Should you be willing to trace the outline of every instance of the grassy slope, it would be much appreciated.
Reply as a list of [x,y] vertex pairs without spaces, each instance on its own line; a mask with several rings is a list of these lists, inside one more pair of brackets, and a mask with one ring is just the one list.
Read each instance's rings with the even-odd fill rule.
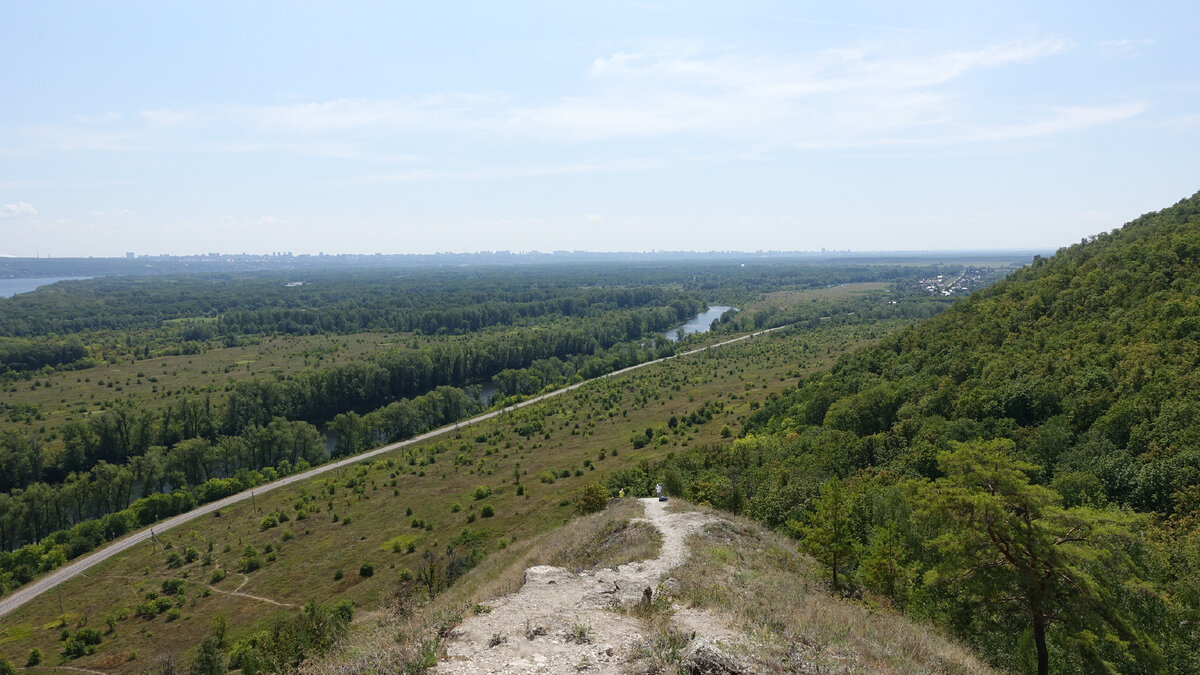
[[993,672],[964,647],[933,630],[890,611],[873,612],[864,605],[837,598],[829,592],[826,576],[809,556],[798,553],[794,541],[763,529],[753,521],[720,513],[725,522],[691,538],[692,558],[671,575],[680,583],[675,601],[684,606],[715,611],[732,618],[735,625],[759,640],[755,655],[761,664],[778,672],[791,672],[802,663],[808,672],[835,673],[861,672],[878,673],[986,673]]
[[[47,594],[13,614],[0,629],[0,654],[22,664],[30,647],[42,648],[48,665],[67,663],[58,640],[63,624],[72,631],[83,622],[103,628],[105,616],[136,605],[166,578],[186,576],[189,583],[179,620],[121,618],[95,655],[79,659],[71,665],[135,672],[148,668],[161,650],[182,653],[201,639],[210,616],[226,613],[234,639],[268,625],[274,618],[292,610],[245,597],[203,592],[213,567],[236,570],[244,545],[273,546],[277,558],[249,576],[247,584],[234,572],[214,588],[240,592],[298,605],[308,600],[353,599],[361,608],[376,608],[402,568],[415,567],[422,551],[442,547],[465,527],[486,530],[490,548],[513,536],[519,543],[565,522],[571,506],[562,504],[585,482],[684,445],[719,440],[719,429],[748,415],[752,404],[795,382],[795,375],[828,365],[834,356],[887,331],[887,326],[828,328],[826,333],[759,339],[603,382],[439,440],[446,449],[431,466],[409,465],[407,452],[395,454],[392,466],[378,460],[365,471],[362,495],[344,487],[353,474],[317,480],[303,487],[284,489],[166,535],[176,553],[191,545],[203,552],[212,542],[214,561],[212,568],[197,562],[176,570],[166,567],[167,552],[145,546],[108,562],[61,588],[66,622],[59,621],[58,594]],[[632,450],[630,434],[697,409],[709,398],[727,401],[725,412],[705,425],[674,436],[669,444]],[[596,469],[546,485],[536,477],[543,469],[582,470],[585,458],[593,461]],[[400,535],[416,535],[414,553],[393,552],[387,542]],[[294,518],[276,528],[260,531],[262,516],[279,510]],[[539,419],[546,427],[542,434],[523,439],[512,428]],[[527,494],[518,498],[513,481],[514,463],[520,461]],[[484,503],[493,505],[497,516],[467,524]],[[296,522],[293,505],[306,498],[310,517]],[[491,486],[494,495],[480,502],[471,497],[477,485]],[[373,562],[377,573],[368,579],[357,575],[361,562]],[[425,520],[433,530],[411,528],[413,518]],[[465,508],[453,514],[455,502]],[[288,531],[296,538],[282,541]]]

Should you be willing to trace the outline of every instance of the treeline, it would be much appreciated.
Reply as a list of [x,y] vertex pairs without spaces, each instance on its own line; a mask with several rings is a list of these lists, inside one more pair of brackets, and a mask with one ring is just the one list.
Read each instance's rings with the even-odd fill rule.
[[190,510],[197,505],[217,500],[325,460],[324,440],[316,429],[307,423],[279,419],[262,428],[252,428],[241,437],[221,437],[215,444],[199,438],[186,440],[169,449],[156,445],[122,465],[101,461],[86,472],[71,472],[60,485],[37,482],[0,495],[0,592],[5,593],[113,539],[167,517]]
[[[57,486],[39,481],[0,495],[0,593],[5,593],[112,539],[165,518],[327,461],[330,457],[323,435],[311,424],[277,418],[262,426],[252,425],[237,436],[220,435],[213,440],[192,437],[169,447],[149,446],[143,454],[130,455],[122,465],[101,460],[87,472],[72,472]],[[477,404],[460,389],[442,387],[425,395],[393,403],[358,420],[363,420],[362,435],[349,438],[339,433],[332,457],[368,449],[378,442],[396,440],[450,424],[478,411]],[[136,438],[151,430],[147,425],[134,424]],[[9,433],[0,438],[7,444],[21,435]]]
[[954,298],[940,296],[932,297],[915,293],[906,293],[898,289],[887,292],[874,292],[857,297],[799,302],[786,307],[766,307],[747,312],[728,312],[719,319],[714,328],[723,333],[740,333],[791,325],[797,330],[811,330],[826,322],[836,325],[871,323],[891,319],[917,320],[932,317],[955,302]]
[[453,341],[440,341],[418,349],[403,348],[377,355],[367,361],[309,371],[284,379],[257,378],[238,382],[228,395],[224,411],[223,428],[226,433],[235,433],[244,426],[277,416],[323,423],[342,411],[361,412],[444,385],[460,387],[482,383],[506,369],[523,368],[540,359],[576,357],[591,360],[598,375],[612,359],[590,359],[619,345],[636,341],[659,334],[701,310],[699,303],[678,301],[675,305],[608,313],[593,319],[475,334]]
[[[71,472],[86,471],[100,461],[119,464],[144,453],[152,446],[171,447],[185,439],[198,438],[214,441],[218,434],[237,437],[253,426],[263,427],[276,417],[322,425],[343,412],[365,413],[399,400],[416,398],[439,387],[461,388],[486,381],[506,369],[522,368],[547,357],[568,358],[588,377],[670,353],[671,344],[643,348],[635,343],[665,330],[701,309],[697,304],[680,302],[677,306],[646,308],[610,313],[596,319],[483,333],[380,353],[367,361],[307,370],[284,378],[262,377],[239,380],[230,389],[223,404],[214,406],[208,398],[180,398],[156,413],[123,407],[90,416],[86,422],[72,421],[61,427],[62,448],[50,454],[35,434],[6,434],[0,445],[0,492],[38,481],[60,482]],[[406,428],[427,427],[429,419],[449,419],[440,412],[416,408],[416,422],[391,425],[388,437],[407,434]]]
[[48,367],[52,367],[79,362],[87,356],[87,351],[77,339],[44,339],[40,340],[0,339],[0,377],[9,372],[20,372],[33,371]]
[[960,635],[1001,668],[1022,672],[1198,672],[1200,599],[1200,382],[1194,366],[1200,362],[1200,267],[1200,201],[1200,194],[1164,211],[1139,218],[1121,230],[1074,245],[871,349],[843,357],[829,373],[812,377],[750,418],[743,438],[728,448],[687,455],[648,469],[686,495],[743,513],[794,535],[819,559],[843,593],[865,594]]
[[566,293],[559,289],[507,291],[494,297],[474,297],[467,301],[458,294],[443,294],[430,300],[431,307],[408,298],[402,303],[392,297],[372,298],[367,303],[345,302],[309,308],[278,308],[230,311],[221,315],[216,328],[216,334],[227,335],[270,333],[293,334],[348,333],[367,331],[418,332],[426,334],[461,334],[478,331],[494,326],[507,326],[549,316],[599,318],[612,311],[652,306],[668,306],[679,311],[690,310],[700,300],[655,287],[582,289]]
[[639,285],[635,278],[597,288],[586,275],[545,268],[517,273],[510,270],[449,271],[421,270],[399,273],[391,269],[352,273],[315,272],[306,274],[303,286],[289,286],[291,275],[273,274],[172,277],[110,277],[47,287],[0,301],[0,335],[17,336],[56,335],[156,327],[168,321],[205,319],[218,320],[213,333],[220,335],[381,331],[420,331],[431,334],[465,332],[547,316],[593,316],[616,309],[668,304],[685,294],[661,286]]

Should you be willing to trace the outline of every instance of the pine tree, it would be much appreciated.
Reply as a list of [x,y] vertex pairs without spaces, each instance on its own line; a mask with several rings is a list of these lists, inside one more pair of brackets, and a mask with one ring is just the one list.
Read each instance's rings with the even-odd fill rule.
[[839,572],[853,560],[859,549],[858,543],[853,536],[849,517],[851,508],[850,499],[841,480],[833,478],[820,487],[820,497],[814,502],[814,512],[808,524],[799,529],[805,537],[801,547],[831,569],[833,590],[840,590]]
[[917,498],[922,513],[940,525],[940,534],[926,543],[941,555],[940,565],[926,574],[927,584],[952,583],[978,601],[1016,608],[1030,622],[1039,675],[1049,673],[1047,633],[1053,625],[1062,631],[1061,641],[1077,649],[1090,672],[1116,672],[1112,659],[1119,658],[1153,673],[1165,668],[1159,648],[1128,620],[1101,575],[1106,572],[1127,580],[1137,575],[1116,542],[1129,538],[1134,516],[1086,507],[1062,509],[1058,495],[1046,487],[1030,484],[1027,473],[1039,468],[1013,458],[1013,442],[1003,439],[956,444],[953,451],[938,453],[938,464],[946,476],[923,486]]

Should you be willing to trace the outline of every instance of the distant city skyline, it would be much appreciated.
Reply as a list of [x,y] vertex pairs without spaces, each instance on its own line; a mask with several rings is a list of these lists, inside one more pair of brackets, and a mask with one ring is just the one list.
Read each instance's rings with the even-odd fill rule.
[[812,6],[783,2],[711,3],[482,3],[282,2],[177,4],[144,1],[115,4],[76,2],[7,3],[0,64],[0,255],[74,257],[223,251],[368,254],[500,251],[856,251],[1053,250],[1167,206],[1200,190],[1200,49],[1192,35],[1200,10],[1193,2],[1020,2],[983,6],[942,3],[851,2]]

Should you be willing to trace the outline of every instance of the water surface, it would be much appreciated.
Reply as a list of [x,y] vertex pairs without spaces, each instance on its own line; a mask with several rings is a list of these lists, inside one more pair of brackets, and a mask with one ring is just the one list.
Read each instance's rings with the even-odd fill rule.
[[672,341],[678,341],[680,330],[685,336],[697,333],[707,332],[711,327],[712,322],[720,317],[727,311],[734,308],[727,306],[711,306],[708,310],[698,315],[680,326],[670,329],[666,334],[668,339]]
[[43,286],[66,280],[76,280],[89,279],[93,277],[42,277],[40,278],[0,278],[0,298],[7,298],[17,294],[29,292]]

